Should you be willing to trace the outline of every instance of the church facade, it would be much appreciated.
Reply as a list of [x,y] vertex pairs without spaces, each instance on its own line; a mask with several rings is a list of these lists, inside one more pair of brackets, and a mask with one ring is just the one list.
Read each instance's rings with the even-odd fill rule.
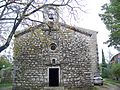
[[[15,34],[14,47],[14,68],[13,73],[14,77],[13,82],[13,87],[15,90],[50,90],[48,88],[52,88],[51,90],[57,90],[56,87],[60,88],[62,88],[58,90],[76,90],[73,88],[91,87],[92,85],[92,79],[97,72],[98,74],[98,60],[97,39],[97,32],[95,31],[90,30],[82,28],[70,26],[66,24],[60,23],[58,22],[58,18],[57,13],[55,14],[51,14],[52,11],[56,12],[56,7],[55,7],[50,6],[46,7],[44,11],[48,12],[44,14],[44,22],[48,23],[47,25],[45,24],[35,26]],[[52,18],[52,15],[57,15],[53,17]],[[52,22],[52,19],[56,19],[54,20]],[[51,15],[51,16],[47,16],[47,15]]]

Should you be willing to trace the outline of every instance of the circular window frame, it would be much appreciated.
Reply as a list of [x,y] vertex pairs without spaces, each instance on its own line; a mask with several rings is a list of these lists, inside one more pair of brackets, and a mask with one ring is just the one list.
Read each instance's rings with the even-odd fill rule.
[[57,44],[55,43],[51,43],[50,46],[50,50],[55,51],[57,47]]

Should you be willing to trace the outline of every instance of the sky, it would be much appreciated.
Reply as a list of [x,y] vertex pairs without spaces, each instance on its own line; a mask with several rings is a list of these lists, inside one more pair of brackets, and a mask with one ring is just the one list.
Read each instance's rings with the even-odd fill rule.
[[105,4],[105,3],[109,3],[109,0],[86,0],[87,2],[87,7],[86,5],[87,11],[87,13],[83,13],[82,17],[81,18],[80,27],[82,27],[93,30],[98,32],[97,39],[98,44],[99,58],[99,62],[100,64],[102,60],[102,56],[101,52],[102,54],[102,49],[103,49],[106,60],[107,61],[109,61],[111,54],[114,55],[118,53],[119,52],[112,47],[110,48],[106,47],[108,46],[102,43],[106,41],[107,41],[109,37],[108,38],[109,34],[109,31],[107,30],[105,25],[101,20],[98,14],[104,12],[102,11],[101,10],[101,6]]

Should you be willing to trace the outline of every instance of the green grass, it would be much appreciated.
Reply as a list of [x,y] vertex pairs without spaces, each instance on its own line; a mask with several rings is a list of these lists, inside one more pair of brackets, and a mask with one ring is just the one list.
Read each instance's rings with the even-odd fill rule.
[[12,83],[0,83],[0,87],[8,87],[12,86]]
[[97,87],[93,87],[93,89],[91,90],[98,90]]
[[104,83],[105,81],[105,85],[106,83],[116,85],[116,84],[120,84],[120,81],[118,81],[110,79],[105,79]]
[[1,84],[0,82],[0,90],[12,90],[12,83],[3,83]]
[[0,87],[0,90],[12,90],[12,86],[8,86],[10,87]]

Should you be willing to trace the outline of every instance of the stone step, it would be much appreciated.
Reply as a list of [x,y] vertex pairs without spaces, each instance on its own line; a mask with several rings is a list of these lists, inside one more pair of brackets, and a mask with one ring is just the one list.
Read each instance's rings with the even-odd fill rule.
[[64,90],[64,87],[44,87],[44,90]]

